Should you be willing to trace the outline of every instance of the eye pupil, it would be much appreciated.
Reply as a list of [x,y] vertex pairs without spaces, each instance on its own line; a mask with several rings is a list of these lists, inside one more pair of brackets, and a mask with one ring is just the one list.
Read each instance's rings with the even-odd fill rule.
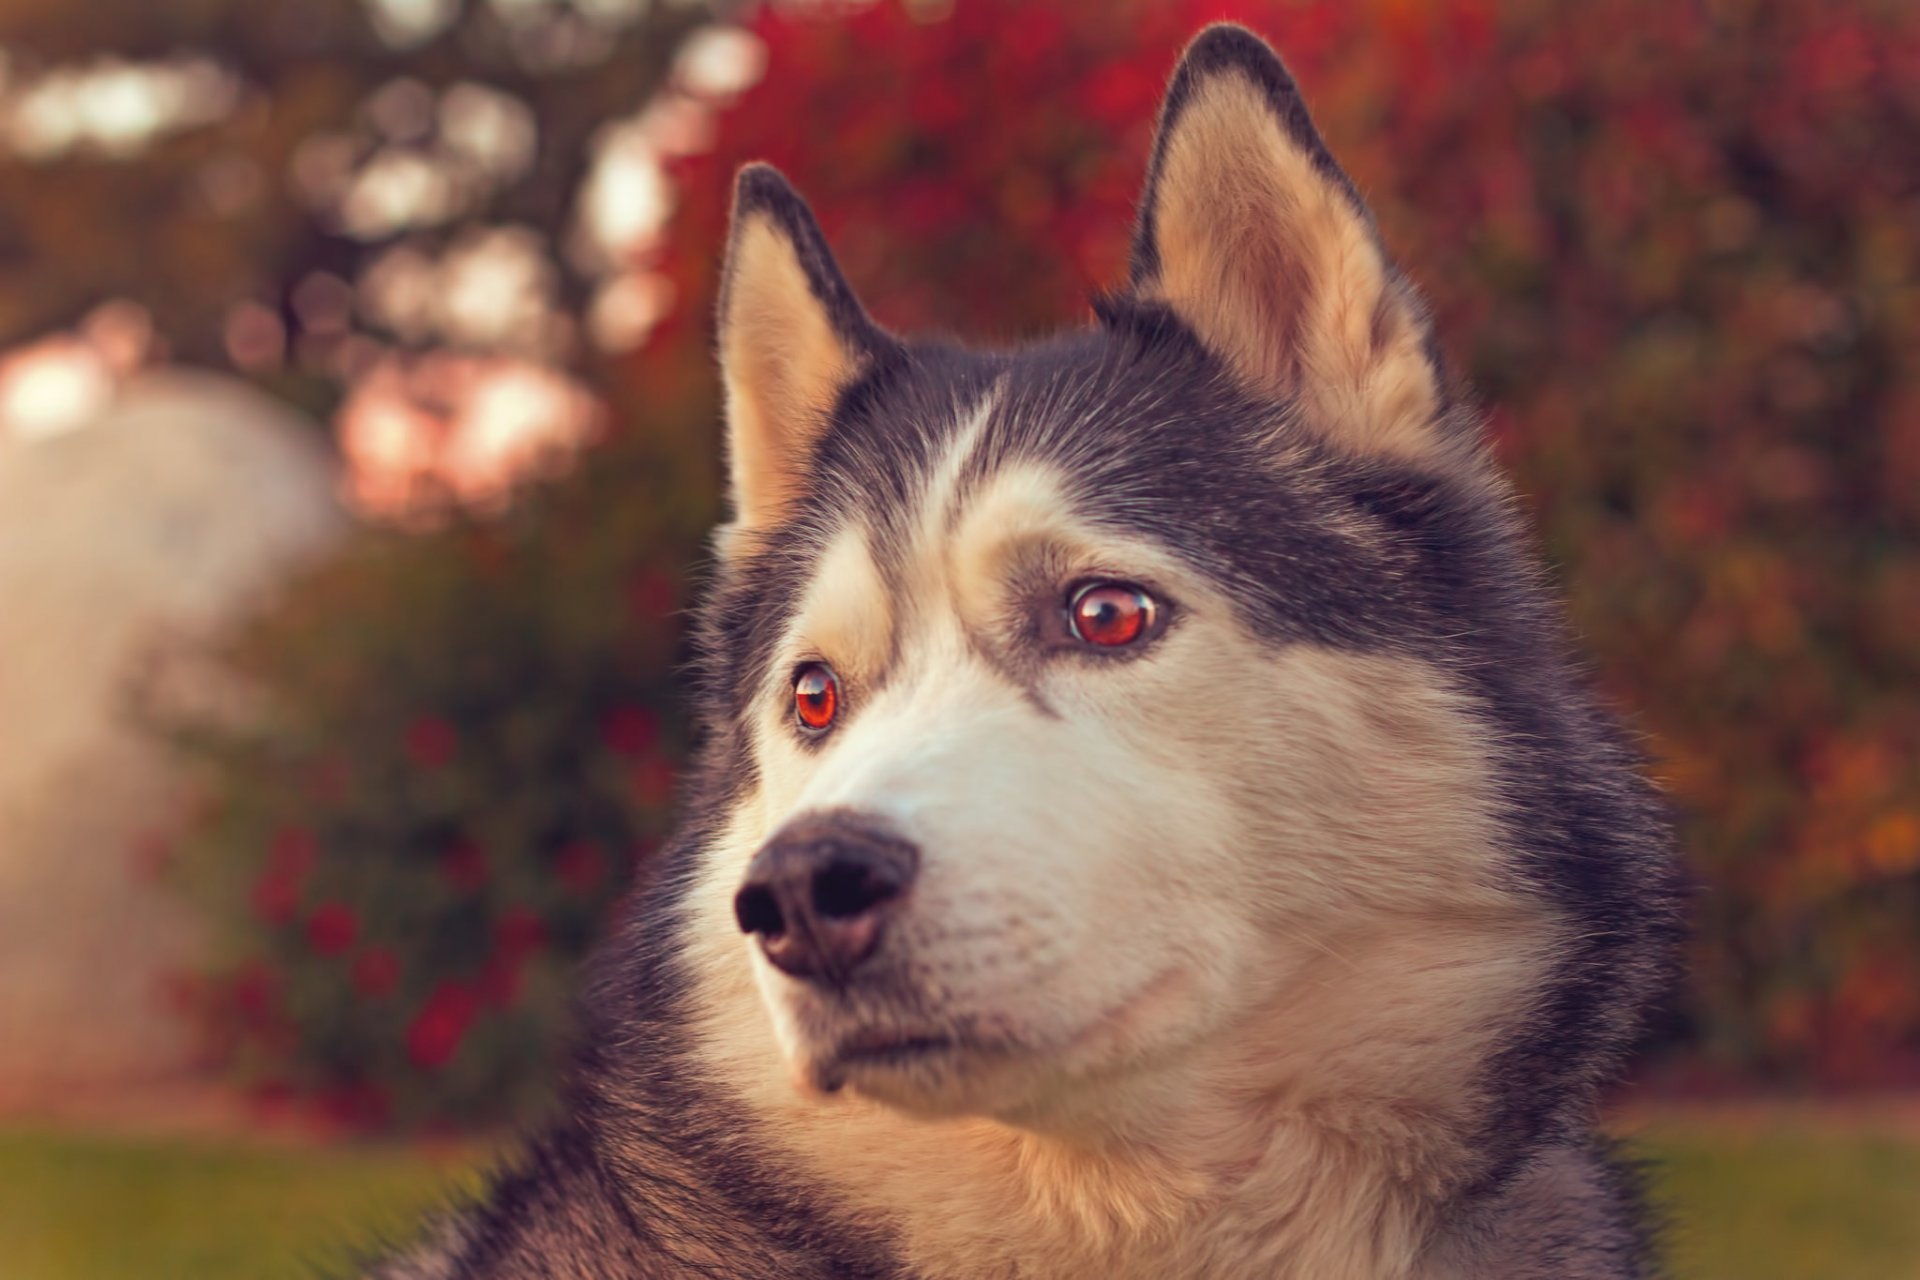
[[819,663],[813,663],[804,667],[796,674],[794,684],[795,717],[804,728],[818,732],[830,727],[837,716],[838,690],[837,678],[829,667]]
[[1138,587],[1117,583],[1093,583],[1078,589],[1069,602],[1069,621],[1074,634],[1086,643],[1102,647],[1121,647],[1134,643],[1146,633],[1154,618],[1155,603],[1152,597]]

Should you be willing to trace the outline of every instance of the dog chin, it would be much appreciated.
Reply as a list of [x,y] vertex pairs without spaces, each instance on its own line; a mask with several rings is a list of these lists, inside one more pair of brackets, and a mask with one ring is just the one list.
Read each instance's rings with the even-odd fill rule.
[[1014,1038],[1001,1034],[988,1037],[957,1025],[971,1020],[927,1018],[897,1019],[871,1010],[837,1009],[804,999],[791,1003],[775,1000],[774,1018],[780,1049],[796,1086],[805,1094],[820,1096],[847,1093],[923,1118],[997,1114],[1021,1105],[1044,1066]]
[[823,1096],[847,1092],[910,1114],[929,1117],[992,1114],[1012,1102],[1008,1095],[1021,1071],[1017,1051],[1010,1046],[975,1044],[950,1031],[864,1028],[807,1040],[787,1047],[788,1062],[802,1091]]

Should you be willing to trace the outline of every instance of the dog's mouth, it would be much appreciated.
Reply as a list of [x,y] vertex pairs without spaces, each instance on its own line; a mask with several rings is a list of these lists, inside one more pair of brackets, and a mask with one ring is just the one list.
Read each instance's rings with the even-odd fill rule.
[[830,1053],[817,1063],[815,1083],[826,1092],[836,1091],[852,1079],[882,1077],[903,1073],[910,1077],[931,1068],[938,1071],[968,1047],[959,1037],[947,1033],[867,1030],[855,1034],[839,1042]]
[[839,1047],[833,1056],[836,1061],[846,1063],[868,1063],[885,1064],[910,1060],[955,1049],[959,1044],[953,1036],[938,1034],[910,1034],[867,1032],[850,1038]]

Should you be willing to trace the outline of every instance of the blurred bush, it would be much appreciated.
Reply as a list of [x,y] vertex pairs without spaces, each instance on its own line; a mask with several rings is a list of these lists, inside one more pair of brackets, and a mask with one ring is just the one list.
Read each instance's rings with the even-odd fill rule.
[[188,735],[208,782],[183,863],[230,933],[199,1007],[259,1078],[325,1096],[348,1116],[488,1118],[523,1105],[551,1051],[566,969],[664,819],[665,770],[684,742],[671,691],[676,575],[714,509],[709,317],[731,174],[742,160],[771,159],[803,186],[864,297],[884,324],[1003,341],[1087,317],[1086,295],[1118,281],[1158,96],[1177,49],[1203,20],[1235,16],[1268,35],[1295,66],[1327,135],[1377,209],[1388,240],[1434,301],[1448,349],[1491,407],[1490,429],[1529,499],[1609,691],[1646,726],[1702,880],[1693,985],[1678,1038],[1711,1075],[1862,1083],[1920,1076],[1920,412],[1920,17],[1895,0],[1641,0],[1420,4],[1397,0],[921,2],[763,11],[752,24],[770,50],[767,77],[720,118],[713,151],[676,165],[679,205],[658,262],[679,303],[608,388],[629,425],[575,474],[498,518],[459,516],[424,536],[376,535],[287,595],[232,651],[266,708],[247,728]]
[[681,572],[692,551],[685,534],[711,518],[697,491],[663,485],[664,469],[644,451],[615,445],[569,481],[530,494],[511,514],[482,518],[450,510],[429,533],[369,532],[332,562],[297,581],[219,656],[248,699],[240,714],[202,715],[169,730],[199,774],[198,802],[171,855],[176,875],[220,930],[213,967],[182,992],[221,1052],[263,1095],[301,1102],[349,1124],[500,1121],[536,1108],[553,1073],[575,965],[667,822],[674,767],[687,742],[671,684]]

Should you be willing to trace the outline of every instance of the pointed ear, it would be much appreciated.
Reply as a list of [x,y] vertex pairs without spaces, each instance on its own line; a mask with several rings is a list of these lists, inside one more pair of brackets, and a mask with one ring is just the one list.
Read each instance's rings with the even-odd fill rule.
[[1223,23],[1205,29],[1184,52],[1164,102],[1134,240],[1130,286],[1136,298],[1165,303],[1255,391],[1293,402],[1304,425],[1347,451],[1426,458],[1446,446],[1439,418],[1444,400],[1422,305],[1380,246],[1370,214],[1320,138],[1289,73],[1269,46],[1244,28]]
[[808,207],[785,179],[770,166],[752,163],[738,175],[719,309],[718,351],[725,392],[730,479],[734,518],[728,540],[771,526],[805,487],[805,469],[841,393],[865,371],[890,339],[870,321],[843,278]]

